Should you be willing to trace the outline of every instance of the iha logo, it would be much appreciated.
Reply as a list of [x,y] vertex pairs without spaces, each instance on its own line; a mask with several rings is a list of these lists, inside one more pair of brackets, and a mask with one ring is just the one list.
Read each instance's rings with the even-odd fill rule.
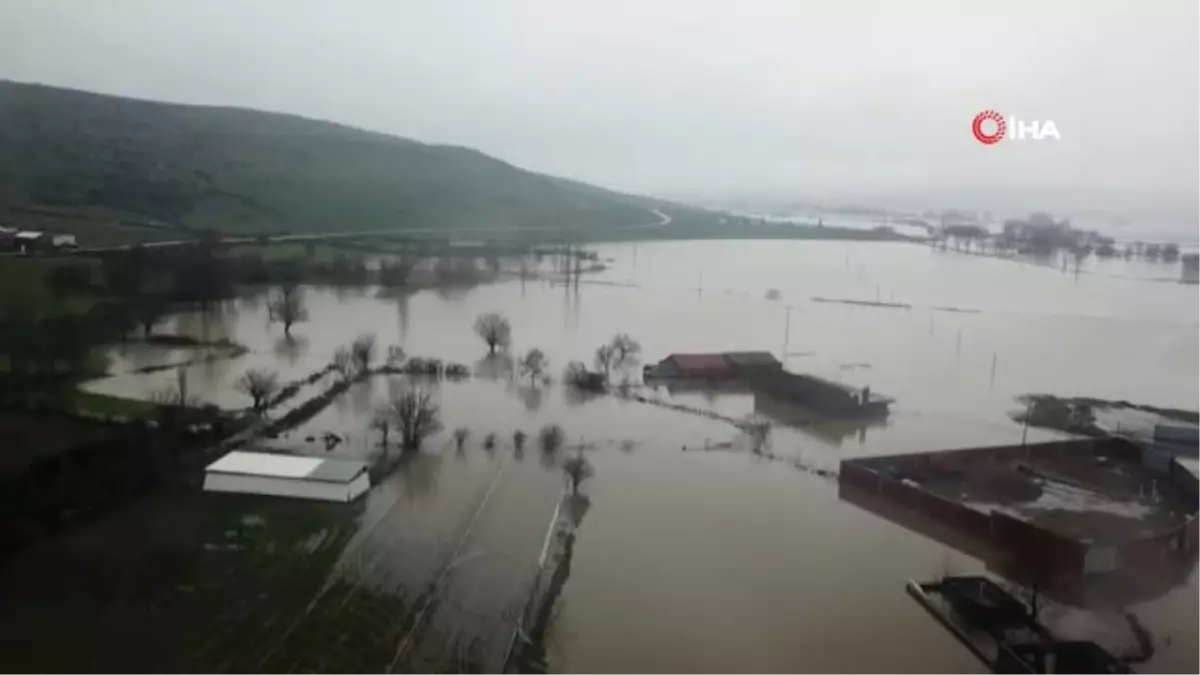
[[976,115],[972,123],[972,133],[979,142],[986,145],[993,145],[1004,139],[1020,140],[1043,140],[1047,139],[1062,140],[1054,122],[1049,120],[1043,122],[1035,121],[1026,122],[1010,116],[1006,118],[996,111],[988,109]]

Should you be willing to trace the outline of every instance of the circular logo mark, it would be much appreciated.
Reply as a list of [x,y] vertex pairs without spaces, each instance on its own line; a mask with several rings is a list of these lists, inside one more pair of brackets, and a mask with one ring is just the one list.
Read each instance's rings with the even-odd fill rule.
[[[975,116],[972,125],[972,131],[975,138],[980,142],[986,145],[991,145],[996,143],[1003,139],[1006,131],[1006,123],[1002,116],[997,112],[989,109],[982,112]],[[990,121],[994,123],[995,129],[991,134],[984,131],[984,123]]]

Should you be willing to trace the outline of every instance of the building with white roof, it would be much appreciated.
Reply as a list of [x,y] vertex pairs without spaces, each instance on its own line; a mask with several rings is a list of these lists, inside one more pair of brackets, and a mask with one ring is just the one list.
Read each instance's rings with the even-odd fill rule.
[[205,491],[268,495],[338,502],[350,502],[369,490],[370,484],[367,464],[360,460],[242,451],[233,451],[207,467],[204,484]]

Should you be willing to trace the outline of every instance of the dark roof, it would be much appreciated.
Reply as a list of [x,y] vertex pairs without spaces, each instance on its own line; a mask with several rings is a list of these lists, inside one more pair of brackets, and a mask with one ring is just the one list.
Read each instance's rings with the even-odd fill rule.
[[729,363],[722,354],[672,354],[665,360],[674,362],[677,367],[684,371],[701,371],[708,372],[729,370]]
[[777,366],[781,365],[779,360],[771,353],[764,351],[746,351],[744,352],[728,352],[724,354],[725,358],[732,364],[736,366]]

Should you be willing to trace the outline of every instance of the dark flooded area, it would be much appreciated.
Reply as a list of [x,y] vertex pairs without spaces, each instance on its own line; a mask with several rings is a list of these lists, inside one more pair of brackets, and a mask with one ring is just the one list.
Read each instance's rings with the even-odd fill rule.
[[[324,368],[337,348],[365,331],[411,355],[468,363],[475,377],[436,385],[444,428],[355,503],[341,505],[203,493],[194,480],[146,496],[109,515],[33,546],[9,561],[0,587],[6,670],[179,671],[493,671],[505,665],[564,494],[563,458],[582,452],[596,472],[583,486],[588,508],[577,514],[569,573],[546,637],[546,657],[553,672],[822,671],[978,672],[980,665],[903,593],[907,580],[986,572],[986,561],[840,498],[836,471],[845,458],[1050,439],[1062,434],[1013,422],[1018,397],[1032,392],[1128,401],[1194,410],[1197,397],[1197,288],[1161,281],[1171,268],[1111,259],[1075,275],[1044,264],[959,255],[912,244],[821,242],[688,242],[595,246],[608,268],[569,285],[540,278],[395,296],[371,289],[309,288],[310,321],[294,326],[294,341],[269,322],[262,292],[166,322],[162,332],[236,341],[247,353],[187,366],[189,386],[198,398],[231,409],[249,405],[233,384],[248,367],[269,367],[289,382]],[[635,386],[633,397],[581,395],[556,381],[569,360],[584,360],[618,331],[639,339],[645,364],[677,352],[764,350],[779,356],[789,368],[896,397],[886,421],[789,425],[785,410],[745,390]],[[1157,640],[1147,671],[1195,672],[1197,665],[1197,573],[1193,566],[1171,584],[1121,607],[1060,604],[1052,614],[1056,629],[1119,650],[1132,640],[1117,610],[1133,610]],[[266,444],[302,454],[371,458],[380,453],[371,413],[407,375],[377,375],[352,385],[327,408]],[[132,343],[113,350],[109,377],[86,384],[92,391],[147,397],[176,378],[175,371],[133,372],[192,357],[189,351]],[[471,327],[477,314],[502,311],[513,324],[513,356],[535,346],[547,353],[554,383],[534,385],[511,375],[511,361],[492,357]],[[761,452],[729,421],[755,412],[779,419]],[[566,447],[548,455],[532,440],[547,423],[564,427]],[[905,307],[822,302],[827,298],[901,304]],[[457,426],[470,429],[462,449],[451,436]],[[340,440],[328,451],[318,439],[328,432]],[[655,402],[682,405],[709,415],[675,411]],[[517,429],[531,437],[523,448],[512,441]]]

